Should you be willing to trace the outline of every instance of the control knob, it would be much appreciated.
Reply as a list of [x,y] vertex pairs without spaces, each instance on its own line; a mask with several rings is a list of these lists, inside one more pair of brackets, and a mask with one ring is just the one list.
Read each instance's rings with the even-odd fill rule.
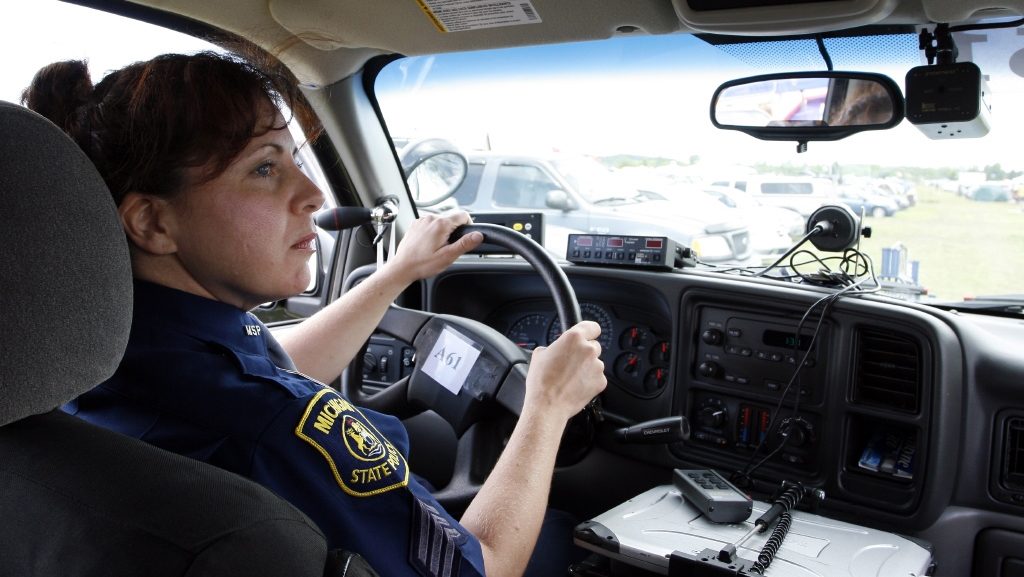
[[720,374],[721,370],[720,366],[715,361],[703,361],[698,367],[698,371],[703,377],[714,378]]
[[813,425],[804,419],[799,417],[795,418],[787,418],[780,423],[778,436],[789,439],[785,442],[791,447],[802,447],[813,441],[814,435]]
[[724,409],[715,407],[705,407],[698,413],[698,421],[702,427],[716,429],[721,428],[725,421],[726,413]]
[[724,336],[721,330],[710,328],[701,333],[701,337],[702,341],[709,345],[716,346],[721,344],[724,340]]

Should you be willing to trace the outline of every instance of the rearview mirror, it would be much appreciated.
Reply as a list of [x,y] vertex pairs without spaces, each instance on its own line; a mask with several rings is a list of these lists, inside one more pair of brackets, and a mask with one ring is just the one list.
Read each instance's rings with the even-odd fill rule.
[[727,82],[717,89],[711,102],[711,120],[717,128],[737,130],[763,140],[788,140],[800,142],[837,140],[862,131],[892,128],[904,119],[904,100],[899,88],[892,79],[880,74],[830,71],[774,74],[751,77]]
[[410,143],[403,148],[400,154],[400,160],[413,201],[417,207],[426,207],[438,204],[452,196],[466,178],[468,167],[467,159],[451,142],[437,138],[431,138]]

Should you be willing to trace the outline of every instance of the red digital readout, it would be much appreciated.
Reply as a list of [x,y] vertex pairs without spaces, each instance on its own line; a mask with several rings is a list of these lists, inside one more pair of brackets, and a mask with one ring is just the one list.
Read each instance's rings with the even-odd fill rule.
[[622,238],[614,237],[607,240],[607,246],[611,248],[618,248],[624,246],[624,242]]
[[645,247],[649,249],[661,249],[663,246],[663,239],[646,239],[645,243]]

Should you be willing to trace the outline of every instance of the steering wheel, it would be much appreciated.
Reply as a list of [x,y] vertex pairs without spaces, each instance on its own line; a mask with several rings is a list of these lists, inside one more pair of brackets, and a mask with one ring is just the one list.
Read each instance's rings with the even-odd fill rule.
[[[413,345],[416,351],[414,367],[411,374],[376,394],[366,396],[350,378],[345,385],[345,395],[357,405],[404,419],[430,408],[448,422],[459,438],[473,424],[494,415],[497,407],[503,407],[517,416],[521,414],[525,397],[525,381],[530,354],[491,327],[464,317],[426,312],[391,305],[376,330]],[[555,260],[538,244],[529,237],[502,226],[491,224],[471,224],[458,227],[449,239],[453,242],[472,232],[482,232],[485,241],[508,249],[531,264],[547,285],[563,327],[570,327],[580,322],[582,316],[576,295],[565,274]],[[592,430],[589,413],[585,410],[571,420],[564,435],[560,463],[581,457],[589,446]],[[462,484],[460,492],[474,491],[480,487]]]

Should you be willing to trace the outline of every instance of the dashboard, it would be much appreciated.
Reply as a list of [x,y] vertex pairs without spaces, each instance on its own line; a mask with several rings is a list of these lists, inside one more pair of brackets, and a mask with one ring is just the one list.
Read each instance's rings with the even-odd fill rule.
[[[601,399],[608,419],[599,425],[593,448],[580,463],[556,470],[552,496],[568,509],[587,516],[609,509],[651,487],[668,482],[673,468],[714,468],[743,482],[748,491],[765,499],[785,479],[822,489],[827,496],[817,512],[929,538],[941,546],[957,532],[946,525],[970,518],[979,526],[1019,522],[1024,508],[1024,378],[1024,321],[958,314],[881,296],[859,295],[828,300],[831,290],[701,271],[659,272],[565,265],[564,269],[580,301],[583,317],[601,325],[602,358],[609,384]],[[562,331],[545,285],[528,265],[514,260],[462,260],[444,273],[421,284],[418,297],[431,312],[458,315],[483,322],[525,349],[548,345]],[[624,444],[611,434],[617,426],[684,415],[692,427],[689,440],[658,445]]]

